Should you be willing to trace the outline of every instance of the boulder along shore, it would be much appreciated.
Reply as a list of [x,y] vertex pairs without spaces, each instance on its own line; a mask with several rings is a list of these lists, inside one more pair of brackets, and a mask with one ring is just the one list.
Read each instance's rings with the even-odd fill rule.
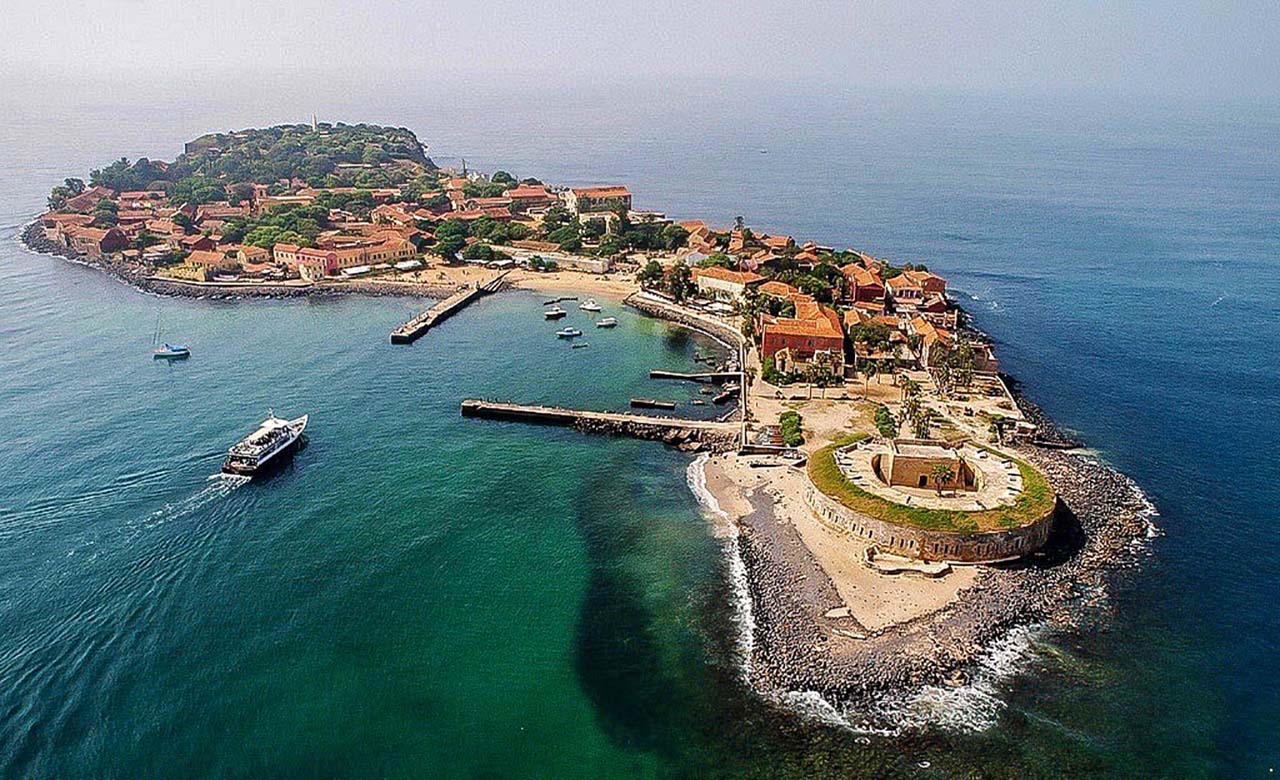
[[1105,592],[1107,573],[1136,564],[1135,540],[1147,536],[1152,507],[1134,483],[1117,471],[1074,453],[1039,448],[1021,448],[1018,453],[1043,471],[1061,499],[1051,539],[1044,551],[1021,561],[982,567],[972,585],[959,592],[956,599],[936,612],[876,631],[867,631],[840,607],[842,602],[833,584],[791,524],[779,522],[774,513],[774,499],[763,489],[747,496],[754,510],[739,519],[740,543],[755,620],[752,683],[766,692],[815,691],[830,699],[857,707],[887,693],[912,691],[929,684],[961,684],[967,681],[967,670],[989,645],[1013,627],[1042,621],[1064,626],[1075,625],[1083,610]]

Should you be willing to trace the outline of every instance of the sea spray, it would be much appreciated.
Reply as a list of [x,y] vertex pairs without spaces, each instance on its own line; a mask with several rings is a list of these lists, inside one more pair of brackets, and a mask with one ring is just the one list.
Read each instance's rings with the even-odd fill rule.
[[989,729],[996,724],[1002,711],[1007,707],[1001,689],[1004,682],[1024,670],[1036,654],[1034,647],[1043,625],[1017,626],[993,643],[979,656],[970,683],[954,687],[928,685],[916,691],[888,697],[877,702],[869,713],[873,719],[889,725],[894,732],[921,731],[932,728],[975,733]]
[[746,566],[741,553],[740,535],[736,522],[731,521],[715,497],[707,488],[705,467],[711,455],[704,453],[695,458],[689,465],[686,472],[687,483],[697,502],[712,519],[724,524],[728,532],[724,548],[728,564],[733,613],[732,620],[737,629],[736,643],[743,677],[749,679],[752,668],[755,625]]

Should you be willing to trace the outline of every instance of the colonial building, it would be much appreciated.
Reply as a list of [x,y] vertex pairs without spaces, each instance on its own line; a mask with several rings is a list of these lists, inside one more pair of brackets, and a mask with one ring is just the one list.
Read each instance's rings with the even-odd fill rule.
[[504,196],[509,200],[513,209],[520,213],[527,213],[531,210],[544,209],[556,202],[556,198],[544,185],[533,185],[521,184],[504,192]]
[[[872,457],[872,466],[878,477],[888,485],[909,487],[972,491],[978,488],[978,474],[955,449],[943,441],[918,439],[895,439],[890,442],[889,452]],[[944,466],[952,475],[939,486],[933,479],[933,469],[938,466]]]
[[805,296],[796,299],[796,317],[785,318],[762,315],[760,324],[761,344],[761,358],[772,360],[776,369],[784,373],[796,373],[812,366],[832,376],[844,376],[844,335],[839,316],[835,311]]
[[122,251],[128,247],[128,241],[123,232],[116,228],[103,229],[90,227],[80,227],[74,226],[67,228],[64,232],[68,246],[81,255],[96,259],[100,259],[109,254]]
[[416,254],[413,245],[407,240],[397,237],[388,237],[374,242],[362,242],[340,248],[300,247],[296,245],[280,243],[273,246],[273,256],[276,261],[296,270],[301,277],[312,280],[339,273],[344,269],[386,263],[390,264],[411,258]]
[[693,269],[693,278],[700,297],[732,303],[742,303],[745,299],[745,292],[748,287],[764,282],[764,277],[751,272],[734,271],[716,266]]
[[613,212],[618,209],[630,211],[633,197],[625,186],[608,186],[607,187],[573,188],[566,190],[563,195],[566,206],[570,212],[576,215]]

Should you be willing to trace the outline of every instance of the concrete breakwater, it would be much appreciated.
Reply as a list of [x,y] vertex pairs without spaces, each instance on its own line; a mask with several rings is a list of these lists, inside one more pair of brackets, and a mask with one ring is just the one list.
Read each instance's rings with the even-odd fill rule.
[[479,297],[495,292],[501,288],[508,271],[502,271],[483,282],[478,282],[472,287],[465,288],[430,308],[392,331],[390,341],[394,344],[409,344],[427,332],[430,328],[451,316]]
[[644,415],[569,409],[561,407],[536,406],[467,399],[460,404],[462,416],[571,427],[584,432],[629,437],[663,442],[688,452],[737,450],[739,442],[739,425],[735,423],[660,417]]
[[634,293],[623,300],[624,305],[634,308],[649,316],[674,322],[709,335],[732,349],[740,349],[743,344],[743,337],[736,329],[727,324],[715,321],[707,317],[697,316],[671,304],[667,304],[649,297],[643,293]]

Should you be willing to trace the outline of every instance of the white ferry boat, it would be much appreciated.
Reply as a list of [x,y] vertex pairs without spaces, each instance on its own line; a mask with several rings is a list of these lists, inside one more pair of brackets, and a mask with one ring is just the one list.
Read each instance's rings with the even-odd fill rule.
[[222,472],[243,475],[252,475],[263,469],[276,457],[290,450],[301,437],[309,419],[309,414],[288,421],[277,417],[270,410],[268,416],[255,431],[230,448],[222,466]]

